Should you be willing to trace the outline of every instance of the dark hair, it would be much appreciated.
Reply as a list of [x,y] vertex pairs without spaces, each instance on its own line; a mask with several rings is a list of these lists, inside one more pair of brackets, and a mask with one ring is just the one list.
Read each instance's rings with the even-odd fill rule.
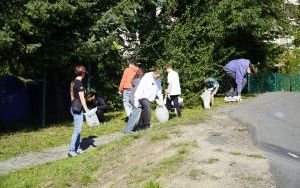
[[138,78],[142,78],[145,73],[145,69],[143,68],[139,68],[136,74],[137,79]]
[[135,59],[131,58],[132,59],[128,59],[128,64],[136,65],[135,64]]
[[82,65],[77,65],[75,68],[75,75],[78,76],[82,76],[86,74],[86,68]]
[[163,71],[162,70],[161,68],[157,67],[155,68],[154,68],[153,72],[156,74],[160,74],[161,75]]
[[165,68],[168,69],[172,69],[173,68],[171,64],[167,64]]
[[252,74],[255,75],[257,74],[257,67],[254,65],[250,63],[249,67]]

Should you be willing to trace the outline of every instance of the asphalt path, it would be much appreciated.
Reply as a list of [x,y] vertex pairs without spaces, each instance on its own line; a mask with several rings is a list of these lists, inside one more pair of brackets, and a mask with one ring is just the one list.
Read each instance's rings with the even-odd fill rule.
[[298,92],[290,93],[292,92],[278,92],[276,93],[266,93],[241,104],[238,109],[230,115],[241,123],[249,126],[249,132],[255,144],[264,150],[271,166],[271,170],[276,180],[278,188],[300,188],[300,93]]

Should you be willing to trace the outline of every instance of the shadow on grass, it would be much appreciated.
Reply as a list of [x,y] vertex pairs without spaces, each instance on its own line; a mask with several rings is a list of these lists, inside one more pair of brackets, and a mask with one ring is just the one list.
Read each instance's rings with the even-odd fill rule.
[[96,138],[98,137],[93,135],[86,138],[83,138],[80,144],[80,148],[83,150],[86,150],[91,147],[97,147],[95,144],[95,138]]

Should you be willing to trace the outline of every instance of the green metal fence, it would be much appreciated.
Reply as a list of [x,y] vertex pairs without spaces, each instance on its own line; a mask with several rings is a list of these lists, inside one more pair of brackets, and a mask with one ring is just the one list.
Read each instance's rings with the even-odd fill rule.
[[291,75],[275,73],[260,73],[255,76],[249,75],[248,78],[248,92],[251,93],[262,93],[266,92],[283,91],[300,91],[300,75],[298,74],[291,74]]

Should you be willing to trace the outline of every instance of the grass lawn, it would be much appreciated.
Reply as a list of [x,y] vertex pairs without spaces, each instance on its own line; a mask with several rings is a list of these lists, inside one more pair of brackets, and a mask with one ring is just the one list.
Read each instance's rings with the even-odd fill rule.
[[[173,118],[165,123],[159,123],[154,117],[154,111],[152,114],[152,123],[154,126],[148,130],[139,132],[133,135],[127,135],[118,140],[101,147],[92,149],[85,153],[74,158],[67,158],[27,169],[23,169],[9,174],[5,176],[0,176],[0,187],[66,187],[74,185],[79,186],[84,186],[94,181],[95,177],[93,173],[100,170],[105,166],[105,158],[112,157],[109,152],[117,151],[130,144],[142,137],[147,137],[154,142],[168,138],[164,135],[162,130],[168,130],[177,125],[185,125],[198,124],[204,121],[209,114],[209,110],[204,110],[199,106],[192,109],[183,109],[183,118]],[[2,160],[18,154],[30,151],[39,151],[43,149],[69,143],[70,138],[72,131],[71,121],[67,126],[65,125],[41,129],[34,132],[23,132],[3,137],[0,144],[2,149],[1,158]],[[83,137],[94,135],[101,135],[110,133],[116,131],[121,131],[124,126],[123,113],[118,112],[110,114],[114,116],[105,126],[99,127],[91,127],[84,126],[83,131]],[[177,154],[163,162],[157,171],[161,174],[169,169],[173,169],[171,165],[181,161],[183,156],[190,151],[185,148],[180,148]],[[223,103],[221,99],[216,99],[216,107]]]
[[[45,128],[41,128],[34,131],[21,131],[11,134],[0,135],[0,161],[6,160],[12,157],[29,152],[36,152],[41,151],[47,148],[51,148],[59,146],[63,144],[69,144],[72,132],[73,132],[73,122],[68,122],[66,123],[51,125]],[[125,114],[124,112],[113,112],[105,114],[110,120],[105,124],[97,127],[89,127],[84,124],[81,135],[81,139],[90,136],[98,136],[120,131],[124,128],[125,124],[124,120]],[[196,107],[192,109],[183,109],[183,118],[179,119],[175,121],[169,121],[163,125],[189,124],[192,124],[199,121],[199,118],[195,115],[198,113],[202,113],[202,111],[200,112],[201,107]],[[215,104],[214,108],[216,108],[224,103],[223,98],[216,98]],[[153,110],[152,114],[152,118],[151,122],[158,123],[155,117],[155,113]],[[249,96],[243,96],[243,98],[249,98]],[[152,138],[155,139],[164,139],[162,138]]]
[[[45,128],[41,128],[34,131],[21,131],[8,135],[1,135],[0,140],[0,161],[2,161],[18,155],[33,151],[34,152],[43,150],[47,148],[51,148],[65,144],[69,144],[73,130],[73,122],[69,122],[61,124],[51,125]],[[81,137],[82,138],[95,135],[103,135],[122,130],[125,121],[121,119],[125,116],[122,112],[114,112],[107,115],[111,120],[104,125],[96,127],[89,127],[86,125],[84,125],[82,130]]]

